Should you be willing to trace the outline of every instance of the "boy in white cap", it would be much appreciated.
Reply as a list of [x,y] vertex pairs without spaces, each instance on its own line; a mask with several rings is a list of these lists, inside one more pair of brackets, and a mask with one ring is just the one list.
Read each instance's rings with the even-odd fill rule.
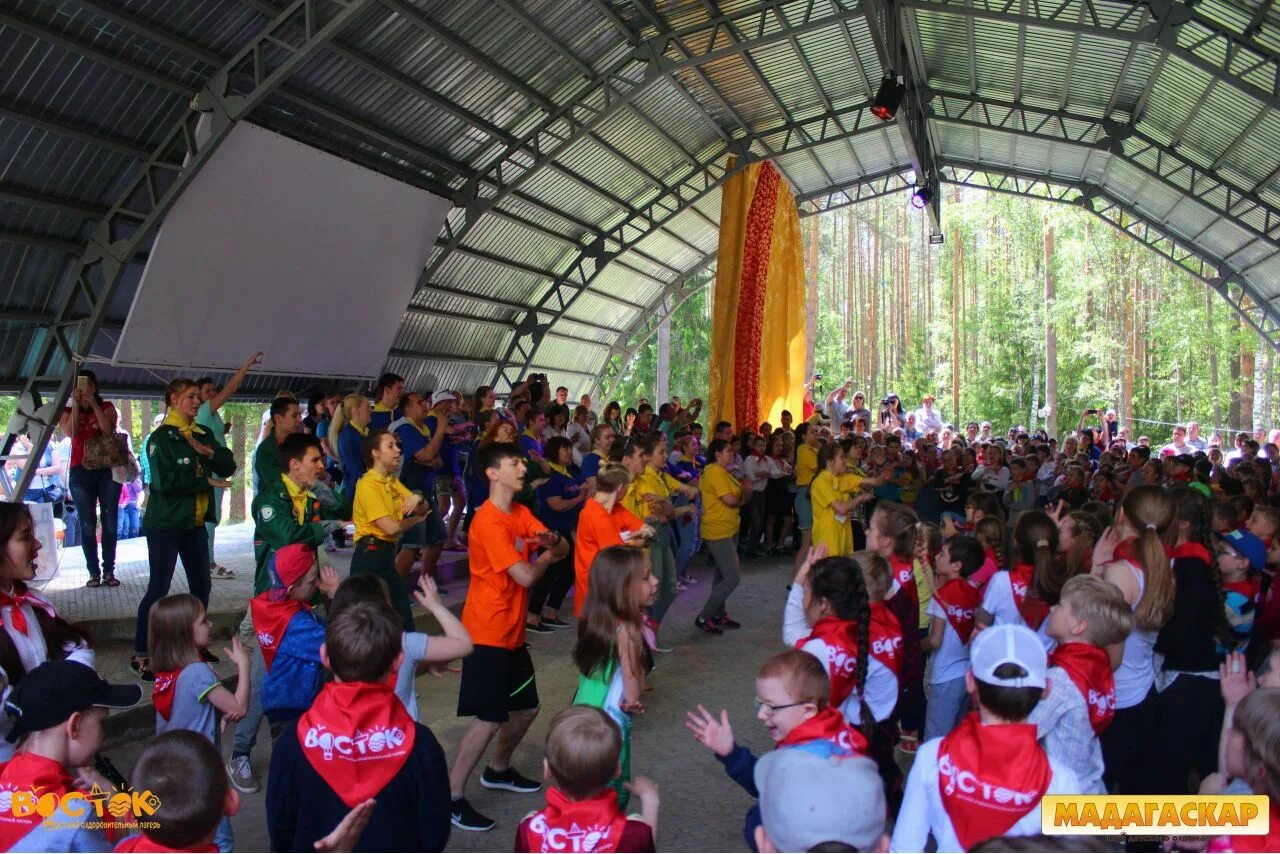
[[882,781],[874,761],[861,757],[846,759],[820,755],[801,750],[777,750],[766,755],[757,762],[754,773],[756,786],[759,792],[762,823],[755,831],[755,841],[759,852],[808,851],[824,843],[840,843],[862,853],[889,851],[889,839],[886,833],[886,806]]
[[1079,794],[1080,788],[1074,772],[1050,758],[1037,741],[1037,728],[1025,721],[1042,696],[1046,683],[1047,655],[1036,634],[1017,624],[1002,624],[981,631],[972,641],[966,683],[969,693],[976,696],[979,712],[969,714],[948,736],[928,741],[919,748],[908,778],[891,845],[892,851],[924,851],[931,832],[940,852],[967,851],[980,841],[993,837],[1035,835],[1041,832],[1041,799],[1046,794]]

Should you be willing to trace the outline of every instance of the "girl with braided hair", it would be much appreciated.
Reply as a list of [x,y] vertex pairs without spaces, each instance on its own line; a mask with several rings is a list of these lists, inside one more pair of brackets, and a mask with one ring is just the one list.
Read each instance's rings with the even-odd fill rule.
[[997,573],[988,585],[975,621],[981,626],[1006,623],[1022,624],[1043,636],[1043,628],[1050,606],[1056,604],[1065,580],[1056,559],[1059,548],[1059,527],[1047,513],[1032,510],[1024,512],[1015,526],[1013,564],[1008,570]]
[[1161,671],[1156,675],[1158,722],[1155,743],[1165,771],[1154,778],[1165,785],[1160,794],[1187,794],[1188,773],[1194,768],[1201,778],[1217,770],[1218,761],[1215,738],[1221,729],[1224,709],[1217,672],[1224,659],[1231,633],[1226,620],[1222,579],[1213,555],[1211,501],[1193,487],[1179,486],[1168,491],[1175,508],[1175,520],[1169,528],[1166,542],[1171,542],[1171,566],[1174,582],[1172,614],[1157,636],[1155,649],[1163,658]]

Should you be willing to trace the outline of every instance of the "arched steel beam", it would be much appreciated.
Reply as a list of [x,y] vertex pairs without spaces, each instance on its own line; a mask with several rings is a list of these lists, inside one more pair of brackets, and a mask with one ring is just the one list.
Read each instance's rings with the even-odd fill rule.
[[[37,410],[47,401],[57,407],[69,396],[78,360],[86,356],[105,320],[109,305],[132,257],[238,122],[263,101],[372,4],[373,0],[339,0],[321,5],[320,0],[295,0],[211,77],[126,186],[104,218],[92,228],[90,240],[72,268],[70,295],[63,301],[54,320],[46,326],[19,399],[21,405]],[[53,417],[38,425],[30,454],[38,459],[53,432]],[[36,466],[26,465],[14,492],[23,494],[33,478]],[[7,433],[1,456],[9,456],[16,436]]]
[[[776,154],[786,154],[881,131],[880,121],[872,116],[864,103],[832,113],[825,113],[804,121],[792,122],[734,141],[733,147],[718,150],[678,182],[660,188],[652,199],[640,207],[641,216],[626,217],[580,254],[527,316],[508,346],[492,386],[504,392],[517,385],[535,359],[542,335],[565,314],[613,259],[641,241],[657,228],[723,185],[730,177],[761,158],[752,148],[767,138]],[[731,154],[739,157],[731,170],[722,161]]]

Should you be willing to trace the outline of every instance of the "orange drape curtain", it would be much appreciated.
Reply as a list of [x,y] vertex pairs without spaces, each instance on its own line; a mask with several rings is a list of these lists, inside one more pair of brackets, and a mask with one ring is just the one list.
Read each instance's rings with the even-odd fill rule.
[[[717,271],[714,296],[708,427],[721,420],[732,422],[738,431],[766,420],[777,426],[783,409],[801,413],[805,360],[805,279],[798,209],[792,190],[771,162],[752,163],[728,180],[723,188]],[[735,158],[729,158],[728,169],[734,169]]]

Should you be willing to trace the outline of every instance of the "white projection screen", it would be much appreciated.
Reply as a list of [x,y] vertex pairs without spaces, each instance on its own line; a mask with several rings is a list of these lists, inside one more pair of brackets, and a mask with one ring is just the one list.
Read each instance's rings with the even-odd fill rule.
[[415,286],[451,204],[447,200],[261,128],[240,122],[184,192],[160,226],[113,358],[117,364],[198,372],[233,370],[256,350],[265,353],[261,370],[271,373],[334,378],[371,378],[380,372]]

